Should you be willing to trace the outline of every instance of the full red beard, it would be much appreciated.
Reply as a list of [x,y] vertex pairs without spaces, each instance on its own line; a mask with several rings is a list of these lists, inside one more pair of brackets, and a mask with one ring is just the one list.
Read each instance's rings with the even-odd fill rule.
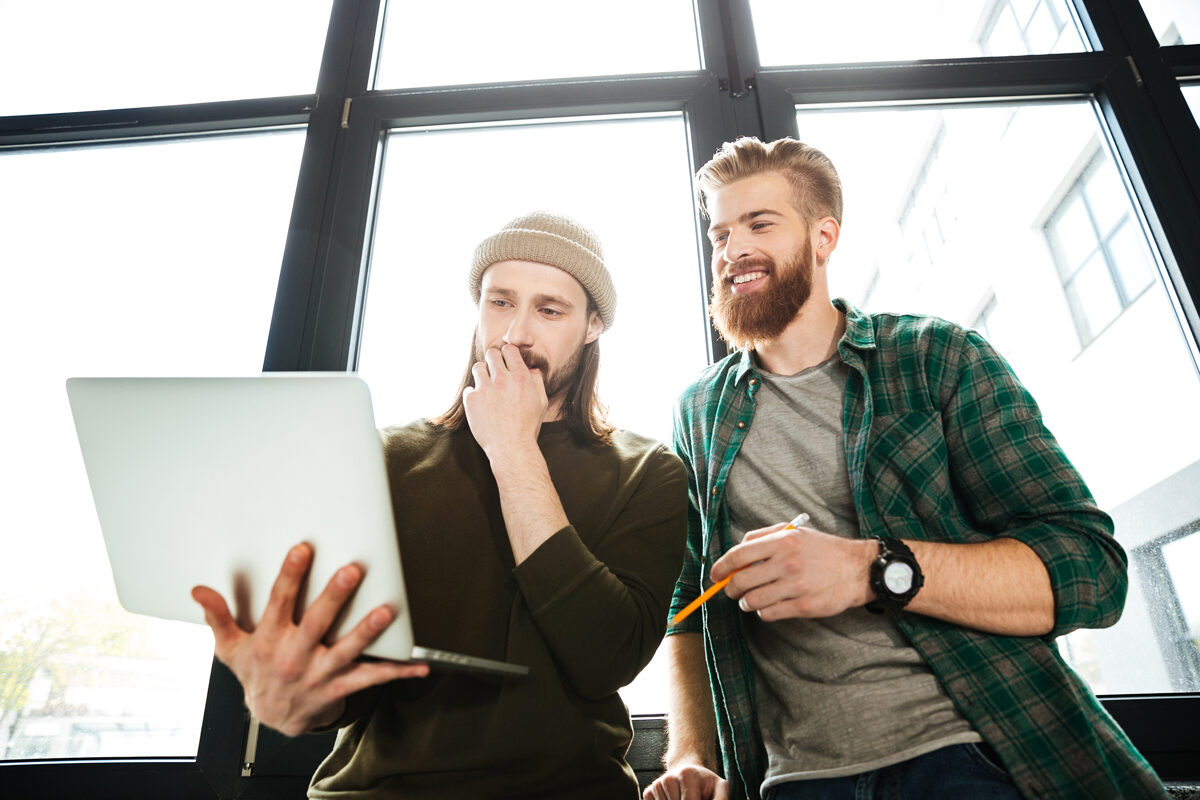
[[709,313],[720,336],[735,349],[780,337],[812,293],[813,257],[806,240],[781,267],[772,259],[766,257],[737,262],[736,269],[740,272],[756,269],[766,270],[768,285],[759,290],[744,294],[734,293],[730,284],[722,276],[714,276]]

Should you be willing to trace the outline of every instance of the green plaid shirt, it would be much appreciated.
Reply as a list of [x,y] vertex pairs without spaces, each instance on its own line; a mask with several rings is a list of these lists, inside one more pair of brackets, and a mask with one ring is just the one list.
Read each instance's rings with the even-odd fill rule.
[[[837,352],[850,369],[844,400],[845,458],[862,536],[888,535],[902,539],[968,543],[1009,536],[1025,543],[1041,557],[1049,573],[1056,603],[1055,629],[1046,637],[1013,637],[987,634],[909,612],[896,614],[898,624],[935,673],[959,710],[999,755],[1022,793],[1028,798],[1166,798],[1165,789],[1130,741],[1060,656],[1052,638],[1078,628],[1110,627],[1120,617],[1127,590],[1126,556],[1112,534],[1112,520],[1100,510],[1082,480],[1043,423],[1037,405],[1004,360],[977,334],[937,318],[865,313],[837,299],[848,323]],[[671,605],[672,616],[703,590],[710,565],[732,546],[725,493],[729,471],[752,421],[760,380],[749,351],[732,355],[707,369],[682,396],[675,417],[674,445],[689,470],[689,531],[685,562]],[[722,592],[667,634],[702,631],[725,773],[738,797],[758,798],[766,763],[755,710],[754,670],[742,636],[741,611]]]

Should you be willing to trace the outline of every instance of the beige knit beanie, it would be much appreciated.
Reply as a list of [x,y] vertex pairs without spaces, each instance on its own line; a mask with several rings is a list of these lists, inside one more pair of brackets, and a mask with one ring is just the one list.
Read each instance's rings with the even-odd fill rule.
[[616,294],[610,275],[604,263],[601,245],[595,233],[569,218],[543,211],[537,211],[515,218],[501,230],[480,243],[475,251],[469,281],[472,300],[478,304],[483,273],[491,265],[502,260],[526,260],[554,266],[572,275],[583,287],[595,304],[606,329],[611,328],[615,314]]

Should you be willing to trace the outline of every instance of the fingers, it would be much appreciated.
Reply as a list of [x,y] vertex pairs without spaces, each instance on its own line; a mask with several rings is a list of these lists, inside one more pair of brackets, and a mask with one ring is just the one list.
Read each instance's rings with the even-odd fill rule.
[[719,581],[736,571],[741,570],[756,562],[769,558],[775,550],[775,540],[769,539],[759,539],[751,542],[744,542],[733,547],[714,563],[710,571],[710,576],[713,581]]
[[[490,348],[484,352],[484,359],[491,377],[495,379],[505,372],[510,371],[500,350],[496,348]],[[516,360],[520,361],[519,353]]]
[[650,785],[643,794],[644,800],[679,800],[679,792],[678,779],[672,775],[664,775],[659,778]]
[[529,371],[528,366],[521,355],[520,348],[511,344],[504,344],[499,350],[499,355],[503,358],[503,362],[506,369],[513,372]]
[[487,365],[482,362],[475,362],[471,368],[473,380],[473,387],[467,387],[475,391],[489,384],[491,380]]
[[343,674],[330,682],[329,687],[330,694],[337,698],[346,697],[354,693],[370,687],[395,680],[423,678],[429,675],[430,669],[428,665],[420,662],[359,662]]
[[361,568],[354,564],[345,566],[338,570],[322,592],[304,613],[299,626],[310,642],[320,641],[325,635],[354,590],[360,582],[363,574]]
[[743,539],[743,543],[757,540],[776,532],[785,529],[789,523],[779,523],[768,527],[754,530],[747,533]]
[[292,548],[287,555],[271,590],[269,599],[262,618],[262,625],[291,625],[295,609],[295,603],[301,583],[311,563],[312,551],[310,546],[302,543]]
[[374,609],[361,620],[347,633],[340,638],[330,649],[330,656],[336,668],[354,661],[395,619],[396,613],[387,606],[381,606]]
[[652,783],[643,794],[644,800],[731,800],[729,785],[710,770],[700,766],[685,766],[665,773]]
[[235,642],[246,634],[237,625],[223,597],[217,591],[205,586],[198,586],[193,588],[191,595],[196,602],[203,608],[206,622],[213,631],[217,652],[221,653],[225,651]]
[[755,586],[742,590],[737,590],[737,598],[739,607],[743,612],[759,611],[773,605],[796,599],[795,588],[785,581],[776,579],[767,581]]

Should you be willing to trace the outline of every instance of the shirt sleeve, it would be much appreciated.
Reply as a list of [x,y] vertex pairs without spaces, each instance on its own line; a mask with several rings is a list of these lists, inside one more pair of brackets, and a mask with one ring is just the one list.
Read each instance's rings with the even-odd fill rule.
[[[682,420],[681,409],[677,407],[674,419],[673,444],[675,452],[683,462],[688,488],[687,535],[682,568],[676,584],[669,611],[669,617],[673,617],[701,593],[703,546],[702,522],[700,517],[698,501],[699,491],[693,466],[694,454],[684,433],[686,429]],[[702,632],[702,609],[677,624],[668,624],[666,635]]]
[[960,358],[942,397],[947,446],[957,490],[980,527],[1027,544],[1042,559],[1048,572],[1055,601],[1055,626],[1048,636],[1055,637],[1079,628],[1111,627],[1121,616],[1128,586],[1126,553],[1114,538],[1112,518],[1098,508],[1088,488],[1042,420],[1037,404],[1007,363],[977,332],[966,331]]
[[678,573],[685,529],[684,513],[685,493],[683,469],[678,459],[660,446],[653,451],[633,490],[621,499],[624,505],[590,551],[573,526],[563,527],[513,570],[533,619],[557,661],[566,682],[585,699],[603,699],[631,681],[655,654],[663,635],[671,590]]

